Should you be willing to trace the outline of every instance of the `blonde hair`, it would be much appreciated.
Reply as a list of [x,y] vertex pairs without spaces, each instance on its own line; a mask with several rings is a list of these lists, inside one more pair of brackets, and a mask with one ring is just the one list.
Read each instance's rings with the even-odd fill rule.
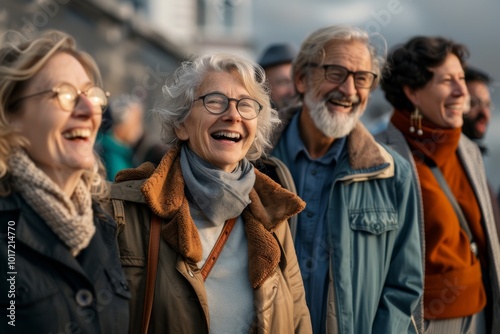
[[[75,40],[70,36],[60,31],[54,30],[46,30],[31,38],[27,39],[21,33],[14,31],[7,31],[2,38],[0,50],[0,179],[8,175],[9,171],[8,159],[14,150],[26,147],[30,145],[27,139],[13,129],[9,121],[8,115],[18,112],[17,103],[13,104],[22,94],[26,85],[47,63],[55,54],[66,53],[72,56],[80,62],[94,85],[102,86],[102,82],[100,72],[95,62],[90,55],[77,49]],[[101,199],[105,197],[108,189],[104,177],[101,173],[103,168],[98,156],[95,152],[96,163],[93,169],[84,172],[83,179],[88,186],[94,198]]]

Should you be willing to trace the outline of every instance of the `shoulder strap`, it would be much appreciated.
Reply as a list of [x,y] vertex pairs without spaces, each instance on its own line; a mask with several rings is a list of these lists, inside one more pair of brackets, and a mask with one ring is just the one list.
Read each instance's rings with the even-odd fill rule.
[[237,218],[233,218],[226,221],[226,222],[222,231],[219,237],[202,267],[201,272],[202,276],[205,281],[209,273],[213,267],[217,260],[235,224]]
[[466,233],[469,238],[470,242],[470,248],[474,255],[478,256],[478,249],[477,245],[474,240],[472,233],[468,225],[468,223],[456,199],[438,166],[434,162],[430,162],[426,161],[427,166],[428,165],[439,184],[440,184],[441,188],[446,195],[452,205],[457,216],[459,220],[461,227]]
[[113,209],[114,220],[115,220],[117,224],[118,232],[121,232],[125,223],[125,212],[123,202],[122,200],[111,198],[111,201]]
[[142,327],[141,334],[147,334],[149,327],[154,297],[154,293],[157,270],[160,244],[161,222],[161,218],[152,213],[150,229],[148,250],[147,269],[146,283]]

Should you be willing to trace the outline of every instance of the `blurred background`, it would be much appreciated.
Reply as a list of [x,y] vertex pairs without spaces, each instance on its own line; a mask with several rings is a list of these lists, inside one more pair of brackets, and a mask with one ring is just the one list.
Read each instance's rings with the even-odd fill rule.
[[[363,28],[372,34],[380,35],[380,42],[389,48],[416,35],[439,35],[453,39],[468,46],[471,52],[470,63],[493,76],[492,100],[498,107],[494,112],[485,141],[489,150],[485,163],[488,176],[496,191],[500,188],[500,87],[500,16],[500,1],[492,0],[368,0],[142,0],[2,0],[0,6],[0,34],[11,28],[29,36],[43,29],[56,28],[67,32],[75,37],[80,47],[90,53],[97,61],[102,72],[106,88],[115,96],[125,93],[133,96],[143,103],[146,113],[154,106],[166,77],[189,55],[217,50],[236,52],[256,60],[268,44],[287,42],[299,48],[302,40],[315,29],[331,24],[352,24]],[[380,90],[375,90],[362,121],[374,132],[386,122],[391,111]],[[149,133],[157,133],[157,125],[152,118],[145,116]]]

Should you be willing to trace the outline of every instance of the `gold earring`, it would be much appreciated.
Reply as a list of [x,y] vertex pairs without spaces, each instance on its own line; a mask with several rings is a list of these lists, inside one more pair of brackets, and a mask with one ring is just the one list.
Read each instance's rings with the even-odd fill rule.
[[413,133],[416,131],[419,136],[423,135],[423,131],[421,127],[422,115],[421,115],[419,110],[418,107],[415,107],[415,109],[413,113],[411,115],[409,132]]

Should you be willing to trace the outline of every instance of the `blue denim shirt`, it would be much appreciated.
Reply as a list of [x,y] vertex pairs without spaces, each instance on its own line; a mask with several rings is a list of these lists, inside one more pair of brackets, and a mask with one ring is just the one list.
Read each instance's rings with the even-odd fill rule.
[[[310,312],[314,333],[325,333],[326,306],[328,291],[329,250],[327,238],[327,225],[326,214],[334,175],[333,170],[344,151],[346,137],[336,139],[325,155],[317,159],[311,158],[299,134],[299,126],[300,112],[297,111],[277,145],[286,148],[280,151],[288,153],[287,160],[295,162],[287,166],[291,173],[297,188],[297,193],[307,204],[306,209],[298,215],[297,231],[294,243],[306,293],[306,299]],[[285,157],[276,155],[280,160]]]

